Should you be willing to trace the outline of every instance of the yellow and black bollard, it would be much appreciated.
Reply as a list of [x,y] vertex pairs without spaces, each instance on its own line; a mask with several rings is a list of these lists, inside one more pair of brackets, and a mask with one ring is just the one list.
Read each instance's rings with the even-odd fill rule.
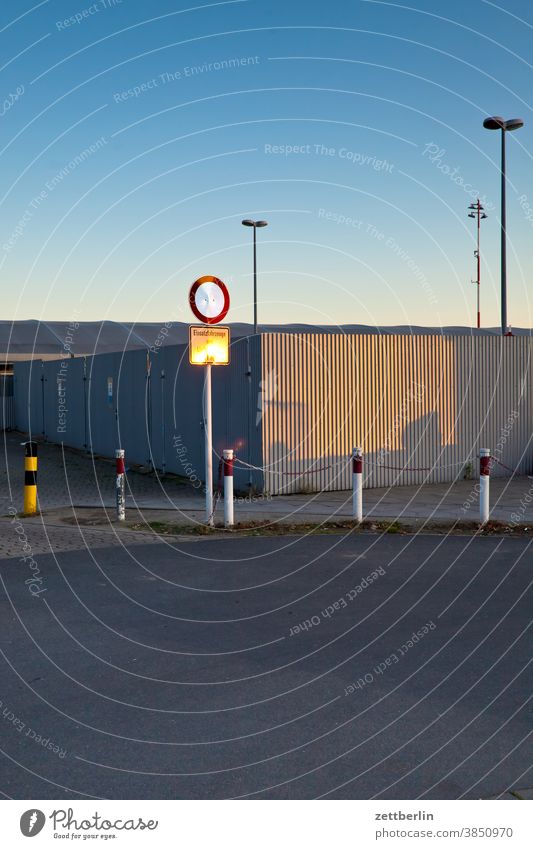
[[24,514],[29,515],[37,513],[37,486],[38,446],[36,442],[29,441],[25,443],[25,469],[24,492]]

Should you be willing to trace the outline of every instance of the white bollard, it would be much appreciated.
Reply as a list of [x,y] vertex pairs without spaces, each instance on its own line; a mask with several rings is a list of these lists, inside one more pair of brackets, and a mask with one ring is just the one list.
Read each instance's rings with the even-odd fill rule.
[[480,477],[479,482],[480,490],[479,494],[480,516],[480,522],[482,525],[488,523],[490,516],[489,496],[490,480],[490,468],[491,462],[489,449],[480,449],[479,455],[480,457]]
[[116,463],[116,501],[117,517],[118,521],[125,521],[125,514],[125,451],[122,449],[116,449],[115,453]]
[[224,497],[224,521],[225,527],[230,527],[234,525],[234,491],[233,468],[233,457],[234,453],[232,449],[223,449],[223,475]]
[[352,456],[352,475],[353,497],[353,516],[354,520],[360,523],[363,519],[363,457],[361,448],[354,448]]

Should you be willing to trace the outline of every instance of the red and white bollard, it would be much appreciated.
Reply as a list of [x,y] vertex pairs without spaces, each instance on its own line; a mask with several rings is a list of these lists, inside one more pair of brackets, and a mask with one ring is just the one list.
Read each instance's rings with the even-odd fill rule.
[[480,506],[480,522],[482,525],[488,522],[490,517],[489,497],[490,481],[490,472],[491,458],[489,449],[480,449],[479,455],[480,457],[479,502]]
[[116,463],[116,501],[117,517],[118,521],[125,521],[125,514],[125,451],[122,449],[116,449],[115,453]]
[[361,448],[354,448],[352,456],[352,473],[353,501],[353,517],[355,521],[362,522],[363,518],[363,457]]
[[230,527],[234,525],[234,487],[233,474],[234,454],[233,449],[223,449],[223,476],[224,498],[224,521],[225,527]]

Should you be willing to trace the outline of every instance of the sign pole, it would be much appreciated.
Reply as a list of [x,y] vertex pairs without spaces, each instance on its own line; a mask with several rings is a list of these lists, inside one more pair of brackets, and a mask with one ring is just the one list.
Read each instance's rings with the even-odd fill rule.
[[205,463],[205,520],[208,527],[214,527],[212,454],[213,450],[212,439],[212,407],[211,374],[212,364],[221,365],[229,363],[229,351],[230,333],[229,328],[210,328],[223,320],[229,310],[230,298],[225,284],[217,277],[210,275],[205,275],[194,282],[189,292],[189,304],[194,315],[205,326],[199,327],[189,326],[189,362],[193,365],[205,365],[203,409],[204,411]]
[[207,363],[205,367],[204,397],[205,417],[205,478],[206,500],[206,522],[208,526],[214,526],[213,509],[212,459],[212,408],[211,385],[211,364]]

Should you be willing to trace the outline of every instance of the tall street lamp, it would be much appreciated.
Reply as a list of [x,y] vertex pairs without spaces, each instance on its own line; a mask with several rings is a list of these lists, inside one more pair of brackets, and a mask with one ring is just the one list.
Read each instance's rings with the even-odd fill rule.
[[470,204],[468,208],[469,209],[468,216],[471,218],[477,218],[477,250],[474,251],[474,254],[477,259],[477,277],[476,281],[477,287],[477,328],[481,328],[480,319],[480,220],[488,218],[483,207],[478,199],[475,204]]
[[487,129],[492,130],[501,130],[501,331],[504,336],[507,332],[507,290],[506,267],[506,181],[505,140],[506,132],[516,130],[520,128],[524,125],[524,121],[519,118],[505,120],[499,116],[487,117],[483,122],[483,126]]
[[268,221],[261,220],[255,221],[250,219],[246,219],[242,221],[243,226],[253,227],[253,263],[254,285],[254,335],[257,334],[257,268],[256,245],[256,229],[259,227],[264,227],[268,225]]

